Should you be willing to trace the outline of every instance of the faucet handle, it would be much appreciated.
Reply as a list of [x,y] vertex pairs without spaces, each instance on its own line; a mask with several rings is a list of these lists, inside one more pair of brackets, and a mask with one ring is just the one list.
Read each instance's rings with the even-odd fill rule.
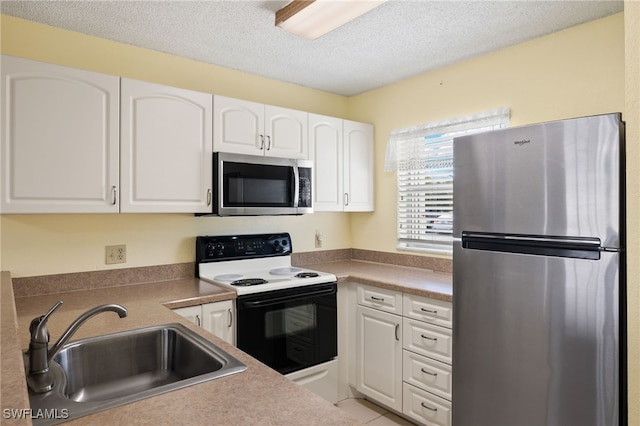
[[60,299],[45,315],[33,319],[30,324],[30,328],[31,340],[33,342],[48,343],[49,339],[49,334],[47,329],[46,324],[49,318],[63,303]]

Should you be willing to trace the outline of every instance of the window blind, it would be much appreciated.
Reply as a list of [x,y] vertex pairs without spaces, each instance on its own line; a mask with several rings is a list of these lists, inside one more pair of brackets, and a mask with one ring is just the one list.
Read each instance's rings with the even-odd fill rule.
[[451,120],[398,130],[392,133],[389,143],[395,145],[387,148],[387,153],[393,151],[394,158],[387,158],[387,167],[394,167],[397,171],[397,224],[398,248],[443,253],[452,253],[453,213],[453,139],[459,136],[502,128],[509,124],[509,110],[504,108],[471,116],[459,117]]

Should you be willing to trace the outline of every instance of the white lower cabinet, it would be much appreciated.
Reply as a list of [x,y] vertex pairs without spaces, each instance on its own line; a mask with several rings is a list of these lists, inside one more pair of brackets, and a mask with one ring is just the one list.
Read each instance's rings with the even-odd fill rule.
[[356,381],[356,390],[375,401],[406,416],[419,424],[445,426],[451,425],[452,359],[452,303],[361,284],[356,284],[356,355],[355,359]]
[[428,425],[447,426],[451,425],[451,402],[436,396],[417,387],[403,383],[403,413],[417,422]]
[[356,389],[360,392],[385,405],[398,411],[402,410],[402,335],[401,330],[402,318],[397,315],[358,305],[357,309],[356,376]]
[[424,389],[445,399],[451,400],[452,380],[451,374],[452,370],[451,365],[446,364],[418,354],[405,350],[403,353],[403,381],[414,386]]
[[174,309],[173,311],[183,317],[229,343],[235,346],[235,310],[233,300],[227,300],[206,304]]

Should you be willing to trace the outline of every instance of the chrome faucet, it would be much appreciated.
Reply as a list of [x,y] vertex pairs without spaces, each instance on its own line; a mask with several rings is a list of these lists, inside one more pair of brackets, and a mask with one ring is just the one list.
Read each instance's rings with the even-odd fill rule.
[[49,363],[83,323],[93,316],[103,312],[112,311],[117,313],[121,319],[126,317],[128,313],[127,309],[120,305],[114,304],[107,304],[98,306],[91,309],[82,314],[72,323],[51,348],[48,345],[50,336],[46,325],[49,318],[64,302],[58,301],[45,315],[32,319],[30,326],[30,333],[31,335],[28,354],[29,356],[29,370],[27,381],[30,390],[36,393],[44,393],[49,391],[53,388],[54,380],[49,370]]

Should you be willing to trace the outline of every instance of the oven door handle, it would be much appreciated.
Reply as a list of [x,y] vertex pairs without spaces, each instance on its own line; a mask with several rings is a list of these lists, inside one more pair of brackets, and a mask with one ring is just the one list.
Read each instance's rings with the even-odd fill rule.
[[297,300],[303,300],[308,298],[313,297],[332,294],[337,291],[333,288],[329,288],[311,292],[307,292],[291,295],[255,301],[245,301],[239,302],[244,306],[251,308],[266,306],[279,303],[292,301]]

